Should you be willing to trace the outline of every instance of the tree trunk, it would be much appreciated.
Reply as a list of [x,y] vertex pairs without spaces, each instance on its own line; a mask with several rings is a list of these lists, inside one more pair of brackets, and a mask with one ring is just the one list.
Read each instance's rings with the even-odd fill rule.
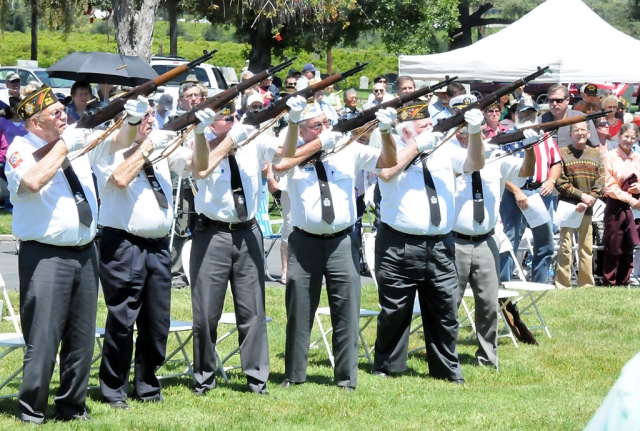
[[159,0],[142,0],[140,11],[133,10],[133,5],[135,3],[130,0],[112,0],[115,34],[116,39],[120,53],[126,55],[136,55],[148,62],[150,61],[152,44],[153,28],[156,19],[159,2]]
[[326,55],[327,69],[327,73],[328,75],[332,75],[332,65],[333,61],[332,54],[332,49],[328,49]]
[[270,21],[266,19],[259,19],[255,27],[250,30],[251,31],[249,41],[252,47],[249,57],[249,70],[255,73],[255,72],[268,69],[271,63],[271,50],[273,42],[273,38],[271,32],[272,27]]
[[472,29],[470,20],[468,3],[462,2],[458,7],[459,11],[459,19],[460,27],[452,31],[450,35],[453,38],[448,49],[452,50],[471,45],[472,43]]
[[38,60],[38,0],[31,0],[30,4],[31,12],[31,60]]
[[178,0],[167,0],[167,10],[169,19],[170,31],[170,55],[174,56],[178,56],[178,46],[177,42],[178,36]]

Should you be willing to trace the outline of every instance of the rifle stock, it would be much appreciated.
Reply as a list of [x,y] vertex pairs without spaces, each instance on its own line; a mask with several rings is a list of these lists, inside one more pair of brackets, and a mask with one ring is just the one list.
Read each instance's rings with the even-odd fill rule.
[[250,78],[241,82],[234,86],[214,96],[208,98],[184,114],[175,118],[164,125],[163,130],[178,131],[198,122],[195,113],[200,110],[208,108],[214,111],[218,110],[230,101],[243,94],[244,91],[258,84],[266,78],[290,66],[295,61],[297,57],[289,59],[285,59],[285,61],[278,65],[254,75]]
[[514,142],[518,142],[524,139],[524,130],[529,129],[537,131],[550,132],[559,128],[582,122],[590,121],[605,116],[609,113],[605,111],[586,115],[581,115],[556,121],[547,122],[520,129],[510,133],[503,133],[492,138],[487,142],[491,144],[502,145]]
[[287,102],[290,97],[301,96],[307,99],[312,97],[316,92],[321,90],[361,71],[369,64],[367,63],[362,64],[356,63],[357,66],[342,73],[333,75],[317,83],[289,95],[284,96],[267,108],[255,113],[248,113],[244,119],[244,124],[255,126],[274,118],[283,112],[288,109]]
[[150,81],[146,82],[111,100],[109,104],[95,112],[80,119],[77,123],[77,128],[93,128],[103,123],[112,119],[124,110],[124,106],[127,100],[136,98],[139,96],[147,96],[153,92],[159,87],[176,78],[182,74],[194,68],[200,64],[210,59],[218,50],[214,50],[209,52],[205,50],[202,56],[186,64],[182,64]]
[[359,115],[351,119],[338,122],[338,124],[332,128],[333,131],[345,133],[360,127],[374,120],[375,120],[375,114],[378,110],[386,108],[392,108],[397,109],[401,107],[405,104],[424,96],[440,88],[445,87],[457,79],[457,76],[450,78],[447,76],[445,80],[438,83],[430,87],[426,87],[404,95],[362,111]]

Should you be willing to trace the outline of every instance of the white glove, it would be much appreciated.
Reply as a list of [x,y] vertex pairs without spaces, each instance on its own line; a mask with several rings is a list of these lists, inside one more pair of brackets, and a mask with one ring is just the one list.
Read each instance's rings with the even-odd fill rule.
[[137,125],[142,119],[146,115],[148,107],[148,100],[142,96],[138,96],[137,100],[127,100],[125,104],[124,109],[128,115],[127,120],[130,125]]
[[297,124],[299,122],[303,112],[307,106],[306,100],[302,96],[298,96],[289,98],[286,103],[290,109],[289,116],[289,120],[293,123]]
[[541,135],[541,133],[531,129],[524,129],[523,132],[524,138],[522,142],[524,145],[528,145],[532,144],[536,142],[540,139]]
[[215,118],[215,112],[209,108],[206,109],[198,111],[195,114],[196,117],[200,122],[196,125],[195,130],[195,134],[203,134],[205,129],[212,124]]
[[152,141],[153,145],[153,150],[156,150],[165,148],[171,140],[172,141],[177,135],[177,133],[173,131],[157,130],[152,130],[149,135],[148,138]]
[[235,123],[226,136],[229,136],[233,142],[233,148],[237,148],[240,144],[248,139],[248,133],[246,127],[241,123]]
[[415,138],[419,153],[432,150],[436,147],[443,137],[443,134],[439,132],[423,132]]
[[85,146],[87,137],[91,133],[91,129],[81,128],[80,129],[76,128],[76,124],[72,124],[74,125],[67,126],[60,137],[64,142],[66,146],[69,154],[74,151],[81,150]]
[[397,111],[392,108],[379,109],[375,114],[376,118],[379,122],[378,127],[380,131],[388,131],[395,120],[397,116]]
[[468,125],[468,132],[470,135],[480,133],[481,129],[481,126],[484,121],[484,116],[482,112],[478,109],[472,109],[464,113],[464,118]]
[[342,137],[342,133],[336,132],[329,130],[324,130],[319,136],[320,141],[322,146],[322,150],[328,151],[336,147],[337,144]]

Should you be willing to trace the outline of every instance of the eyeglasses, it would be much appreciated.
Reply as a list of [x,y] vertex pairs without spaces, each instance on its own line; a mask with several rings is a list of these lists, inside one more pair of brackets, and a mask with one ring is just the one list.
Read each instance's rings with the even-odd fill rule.
[[492,109],[489,109],[484,112],[488,113],[500,113],[500,110],[496,108]]
[[145,120],[149,121],[151,119],[155,119],[155,112],[153,111],[149,112],[148,112],[144,115],[143,120]]
[[564,102],[567,98],[549,98],[548,100],[549,104],[556,103],[556,104],[560,104]]
[[589,130],[587,129],[574,129],[573,132],[575,134],[585,134],[589,132]]
[[374,89],[373,92],[376,93],[380,93],[384,92],[384,89]]
[[320,123],[314,124],[315,125],[310,125],[304,126],[308,129],[315,131],[317,131],[323,128],[323,126],[325,127],[329,127],[331,124],[329,120],[327,119]]
[[294,83],[290,83],[292,82],[288,83],[287,82],[286,87],[291,88],[295,88],[296,86],[296,84]]
[[262,104],[258,105],[257,104],[255,105],[251,105],[247,108],[252,111],[262,110],[264,106]]
[[237,118],[236,114],[231,116],[226,117],[222,119],[220,119],[227,123],[232,124],[230,123],[234,123]]
[[618,109],[617,106],[606,106],[602,109],[607,110],[616,110]]
[[202,96],[201,95],[196,93],[196,94],[183,95],[183,98],[186,99],[198,98]]
[[65,113],[64,109],[60,109],[48,114],[44,114],[40,113],[39,116],[45,115],[56,119],[60,119],[61,118],[63,113]]

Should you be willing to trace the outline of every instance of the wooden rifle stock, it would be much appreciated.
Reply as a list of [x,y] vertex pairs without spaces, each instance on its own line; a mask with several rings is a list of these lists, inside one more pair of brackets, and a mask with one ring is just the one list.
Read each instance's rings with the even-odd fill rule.
[[124,106],[127,100],[131,99],[135,99],[139,96],[147,96],[153,92],[159,87],[176,78],[182,74],[194,68],[200,64],[212,58],[212,57],[218,50],[214,50],[210,52],[204,51],[203,55],[197,59],[188,63],[178,66],[152,80],[140,85],[117,97],[110,101],[108,105],[92,114],[86,116],[80,119],[77,123],[77,128],[94,128],[101,124],[114,118],[124,110]]
[[[471,109],[479,109],[481,111],[495,103],[503,96],[511,93],[516,89],[537,78],[545,73],[550,66],[542,68],[538,67],[537,71],[521,79],[519,79],[506,86],[499,89],[485,96],[479,100],[467,106],[461,110],[456,115],[441,121],[433,127],[433,132],[438,132],[445,133],[451,129],[459,126],[464,123],[464,114]],[[419,153],[405,168],[405,170],[412,165],[422,161],[428,155],[424,153]]]
[[289,59],[285,59],[285,61],[278,65],[254,75],[250,78],[241,82],[234,86],[214,96],[208,98],[184,114],[175,118],[164,125],[163,130],[176,131],[181,130],[199,121],[195,115],[196,112],[208,108],[214,111],[218,110],[230,101],[243,94],[244,91],[260,83],[261,81],[290,66],[297,57]]
[[524,130],[529,129],[539,132],[539,131],[548,132],[556,130],[559,128],[582,122],[590,121],[602,117],[606,116],[609,112],[599,112],[587,115],[580,115],[573,117],[560,120],[543,123],[516,130],[510,133],[504,133],[491,138],[488,142],[489,144],[504,145],[509,143],[522,141],[524,138]]
[[273,103],[267,108],[255,113],[247,113],[244,119],[244,124],[255,126],[274,118],[283,112],[288,109],[287,102],[290,97],[301,96],[307,99],[313,97],[315,93],[321,90],[361,71],[369,64],[367,63],[362,64],[356,63],[357,66],[342,73],[333,75],[317,83],[289,95],[284,96],[277,101]]
[[404,95],[362,111],[359,115],[353,118],[339,122],[332,129],[332,131],[344,133],[361,127],[376,119],[375,114],[378,110],[386,108],[392,108],[397,109],[401,107],[405,104],[424,96],[436,90],[447,86],[458,78],[456,77],[450,78],[447,76],[445,80],[438,83],[430,87],[426,87]]

